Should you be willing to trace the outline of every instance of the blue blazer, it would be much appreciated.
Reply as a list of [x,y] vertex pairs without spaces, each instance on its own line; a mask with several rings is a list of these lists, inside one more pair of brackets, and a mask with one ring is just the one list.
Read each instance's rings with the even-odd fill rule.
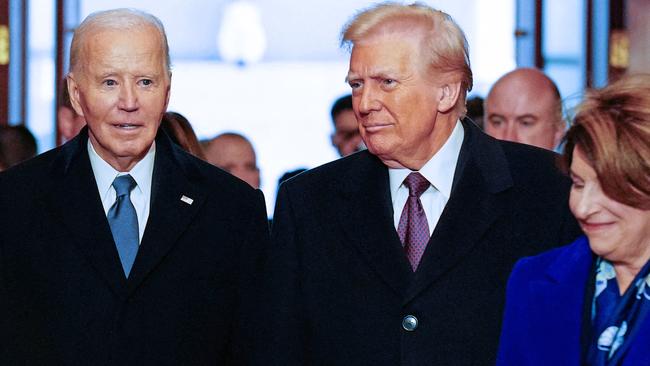
[[[594,259],[587,238],[583,236],[570,245],[549,251],[538,256],[522,259],[517,263],[508,283],[506,306],[498,356],[497,365],[581,365],[581,335],[585,293]],[[646,318],[641,330],[630,346],[622,365],[650,365],[650,318]]]

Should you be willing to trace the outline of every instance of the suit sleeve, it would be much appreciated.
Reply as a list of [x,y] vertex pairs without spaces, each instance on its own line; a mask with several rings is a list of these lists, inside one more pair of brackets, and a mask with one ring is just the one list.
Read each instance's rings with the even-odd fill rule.
[[271,246],[264,272],[263,295],[263,303],[265,307],[263,318],[263,331],[261,335],[262,345],[258,348],[259,364],[285,366],[307,364],[305,357],[307,340],[307,335],[304,330],[303,311],[301,305],[299,268],[301,248],[298,235],[299,229],[287,184],[283,184],[279,190],[272,227]]
[[527,276],[525,274],[525,269],[527,260],[525,258],[517,262],[511,275],[508,281],[506,293],[506,302],[497,358],[497,366],[506,366],[525,365],[526,339],[526,324],[529,297]]

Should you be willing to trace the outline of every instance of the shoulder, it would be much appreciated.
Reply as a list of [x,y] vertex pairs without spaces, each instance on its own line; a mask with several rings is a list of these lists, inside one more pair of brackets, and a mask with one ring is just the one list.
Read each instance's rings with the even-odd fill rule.
[[324,164],[304,172],[284,182],[282,185],[292,190],[296,189],[308,191],[314,189],[321,191],[325,190],[331,187],[338,187],[346,182],[352,182],[357,181],[358,177],[370,171],[380,171],[385,168],[380,160],[366,150],[364,150],[348,156]]
[[505,141],[498,141],[510,166],[512,173],[521,177],[531,177],[528,179],[533,179],[541,177],[548,179],[554,179],[563,180],[567,178],[561,171],[558,166],[558,162],[560,155],[555,152],[533,146],[517,143]]
[[260,191],[253,188],[248,184],[227,172],[200,159],[179,148],[174,147],[173,153],[178,163],[185,172],[188,179],[192,184],[196,184],[222,200],[228,201],[232,200],[239,201],[254,200],[259,197]]
[[499,141],[504,153],[515,190],[520,197],[525,200],[527,205],[543,207],[553,206],[568,211],[567,203],[571,182],[567,175],[561,171],[558,165],[559,155],[554,152],[532,146],[504,141]]
[[0,192],[14,191],[15,190],[24,191],[33,187],[39,189],[43,189],[50,181],[49,177],[55,174],[60,174],[60,171],[55,166],[57,162],[64,160],[64,154],[63,147],[60,147],[50,150],[0,173]]
[[541,193],[549,198],[557,197],[564,199],[562,193],[568,192],[569,184],[569,179],[558,169],[557,162],[559,155],[551,151],[528,145],[506,141],[498,140],[486,134],[471,124],[464,123],[466,136],[459,160],[459,164],[463,164],[467,161],[473,161],[488,185],[494,190],[514,186],[518,192],[534,192],[535,196]]
[[535,256],[520,259],[516,264],[511,275],[511,282],[515,282],[522,279],[532,279],[541,278],[550,275],[552,276],[564,271],[568,272],[583,266],[591,262],[592,256],[586,236],[581,236],[570,244],[550,250]]

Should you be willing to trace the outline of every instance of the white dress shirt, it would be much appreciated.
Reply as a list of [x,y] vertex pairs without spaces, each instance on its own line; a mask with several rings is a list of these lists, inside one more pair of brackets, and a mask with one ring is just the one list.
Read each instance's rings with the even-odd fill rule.
[[144,158],[137,163],[129,172],[120,172],[116,170],[99,156],[92,145],[88,139],[88,151],[91,165],[104,210],[106,216],[109,210],[116,200],[116,192],[112,185],[113,181],[117,176],[130,174],[135,181],[137,185],[131,192],[130,199],[135,209],[138,221],[139,237],[139,243],[141,242],[149,215],[153,169],[154,165],[155,149],[155,141]]
[[[464,136],[464,128],[458,120],[450,136],[440,149],[419,171],[432,185],[424,192],[420,198],[425,211],[429,228],[429,236],[433,232],[450,196],[456,167]],[[401,215],[409,195],[409,189],[402,184],[404,180],[412,171],[408,169],[397,169],[389,168],[390,190],[394,215],[394,224],[397,231]]]

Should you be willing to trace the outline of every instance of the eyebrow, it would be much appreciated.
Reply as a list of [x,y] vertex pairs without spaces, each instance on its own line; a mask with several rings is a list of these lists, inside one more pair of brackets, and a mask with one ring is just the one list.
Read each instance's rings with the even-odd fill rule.
[[517,116],[517,119],[520,119],[531,118],[536,120],[540,118],[539,117],[533,114],[528,113],[520,116]]
[[489,113],[488,115],[488,119],[493,118],[501,118],[505,119],[505,116],[501,114],[497,113]]

